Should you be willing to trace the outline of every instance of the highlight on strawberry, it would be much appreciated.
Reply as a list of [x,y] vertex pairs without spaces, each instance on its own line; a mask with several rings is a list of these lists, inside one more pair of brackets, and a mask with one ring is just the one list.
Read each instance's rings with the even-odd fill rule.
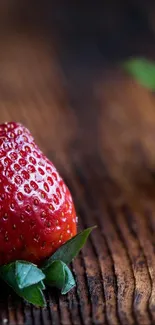
[[77,233],[77,219],[74,204],[70,192],[68,188],[54,166],[38,147],[35,143],[33,138],[29,130],[19,123],[12,122],[0,124],[0,276],[16,293],[27,301],[37,306],[46,306],[46,303],[43,292],[45,285],[58,288],[61,292],[61,294],[65,294],[75,286],[75,281],[72,273],[68,265],[79,252],[94,227],[89,228],[78,234]]

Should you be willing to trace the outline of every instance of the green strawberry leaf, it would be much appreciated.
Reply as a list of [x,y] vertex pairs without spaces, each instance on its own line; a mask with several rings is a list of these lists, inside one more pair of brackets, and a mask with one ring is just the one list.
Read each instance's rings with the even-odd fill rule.
[[67,293],[76,285],[73,275],[71,271],[65,263],[65,282],[63,287],[61,291],[61,294],[65,295]]
[[39,289],[45,290],[45,285],[43,281],[40,281],[37,285],[39,287],[41,288]]
[[54,261],[53,261],[48,268],[45,269],[44,272],[46,276],[45,281],[45,283],[49,285],[49,286],[56,287],[59,289],[62,289],[65,283],[65,270],[64,265],[65,265],[62,261],[58,260]]
[[42,268],[43,272],[44,272],[47,267],[49,267],[54,260],[60,260],[66,264],[69,264],[72,260],[74,258],[78,255],[79,252],[86,242],[87,239],[93,229],[97,227],[95,226],[86,229],[78,234],[74,237],[68,241],[57,250],[50,258],[45,261]]
[[16,293],[30,303],[31,303],[36,306],[41,307],[46,307],[46,303],[44,295],[42,289],[40,287],[40,283],[33,285],[29,287],[25,288],[21,291]]
[[122,67],[131,75],[141,84],[146,87],[152,90],[155,90],[155,63],[144,58],[133,58],[123,63]]
[[23,261],[16,261],[15,264],[15,274],[17,283],[19,288],[22,289],[29,286],[37,283],[43,280],[45,277],[44,273],[35,265],[34,264]]
[[53,287],[60,289],[62,294],[65,294],[72,289],[75,285],[75,281],[71,271],[70,270],[66,264],[59,260],[56,260],[52,262],[49,267],[44,270],[46,276],[45,283],[50,286]]
[[23,298],[30,303],[34,304],[34,305],[42,307],[46,306],[45,298],[44,297],[42,290],[44,286],[42,281],[39,281],[39,282],[29,286],[22,289],[19,286],[17,281],[16,270],[16,262],[13,263],[1,266],[0,269],[0,276],[19,296]]

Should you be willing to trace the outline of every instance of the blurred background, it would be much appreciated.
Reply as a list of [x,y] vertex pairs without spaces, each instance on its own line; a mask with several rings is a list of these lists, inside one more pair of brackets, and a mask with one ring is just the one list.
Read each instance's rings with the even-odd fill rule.
[[143,57],[153,60],[155,56],[155,25],[154,21],[155,9],[154,1],[142,1],[136,0],[120,1],[109,0],[103,1],[72,1],[39,1],[1,0],[0,6],[0,121],[15,120],[24,123],[32,132],[37,142],[43,150],[55,163],[58,161],[63,163],[67,155],[73,159],[88,159],[100,156],[103,166],[103,175],[105,170],[122,188],[130,191],[134,187],[143,188],[152,192],[152,184],[154,184],[155,166],[155,101],[153,91],[139,83],[122,68],[122,63],[132,57]]

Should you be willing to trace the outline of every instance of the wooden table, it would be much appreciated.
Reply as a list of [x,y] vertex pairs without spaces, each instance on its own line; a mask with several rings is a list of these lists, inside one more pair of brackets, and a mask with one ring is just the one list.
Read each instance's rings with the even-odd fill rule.
[[[49,49],[43,40],[35,38],[31,35],[21,37],[17,35],[1,38],[0,44],[3,49],[0,54],[0,122],[7,120],[15,120],[23,123],[31,130],[36,141],[50,159],[54,162],[67,183],[73,195],[79,219],[79,230],[97,223],[98,227],[93,233],[87,244],[71,266],[78,286],[66,296],[60,296],[57,291],[46,290],[47,309],[38,309],[26,304],[6,287],[1,290],[0,303],[0,324],[19,325],[48,325],[53,324],[72,325],[135,324],[147,325],[155,323],[155,277],[154,236],[155,225],[154,210],[148,215],[142,212],[140,216],[132,209],[128,207],[125,201],[117,201],[118,194],[111,184],[105,171],[103,158],[101,154],[102,140],[100,136],[100,121],[102,117],[102,109],[111,103],[110,87],[117,88],[117,95],[113,104],[130,103],[130,95],[124,101],[122,91],[123,77],[119,71],[108,70],[95,45],[90,55],[81,60],[80,53],[75,53],[67,59],[67,52],[63,54],[65,58],[61,68],[53,48]],[[148,93],[138,86],[138,92],[134,94],[137,105],[148,100]],[[104,106],[99,105],[97,91],[99,86],[103,89]],[[108,88],[103,88],[108,77]],[[153,95],[150,99],[154,106]],[[115,82],[111,80],[115,75]]]

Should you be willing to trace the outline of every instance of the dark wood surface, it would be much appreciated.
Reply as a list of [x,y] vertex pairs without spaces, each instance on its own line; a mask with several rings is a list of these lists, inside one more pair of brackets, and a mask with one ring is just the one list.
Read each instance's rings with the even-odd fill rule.
[[[38,309],[25,303],[5,287],[1,286],[0,303],[0,324],[19,325],[72,325],[135,324],[148,325],[155,324],[155,258],[154,254],[155,208],[152,200],[147,198],[144,209],[138,210],[134,203],[129,205],[125,197],[111,181],[109,166],[109,155],[105,156],[105,143],[104,132],[107,128],[105,111],[109,111],[113,107],[121,107],[124,111],[139,110],[136,122],[138,127],[139,115],[145,121],[144,113],[146,106],[154,118],[155,96],[132,81],[119,70],[108,65],[95,46],[91,45],[90,55],[81,58],[80,53],[73,53],[69,58],[64,50],[64,60],[60,55],[61,47],[57,47],[58,57],[55,46],[49,46],[41,36],[37,38],[33,33],[20,35],[15,33],[10,37],[10,33],[0,39],[0,104],[0,122],[11,120],[20,121],[30,129],[38,144],[49,158],[54,162],[67,183],[73,195],[79,219],[79,230],[97,223],[98,228],[93,232],[89,241],[80,254],[73,263],[72,268],[77,284],[76,288],[66,296],[60,296],[57,291],[47,290],[46,295],[48,305],[47,309]],[[119,153],[125,154],[115,132],[109,148],[118,146]],[[141,202],[141,196],[137,194],[134,201]],[[109,134],[113,134],[114,131],[110,123]]]

